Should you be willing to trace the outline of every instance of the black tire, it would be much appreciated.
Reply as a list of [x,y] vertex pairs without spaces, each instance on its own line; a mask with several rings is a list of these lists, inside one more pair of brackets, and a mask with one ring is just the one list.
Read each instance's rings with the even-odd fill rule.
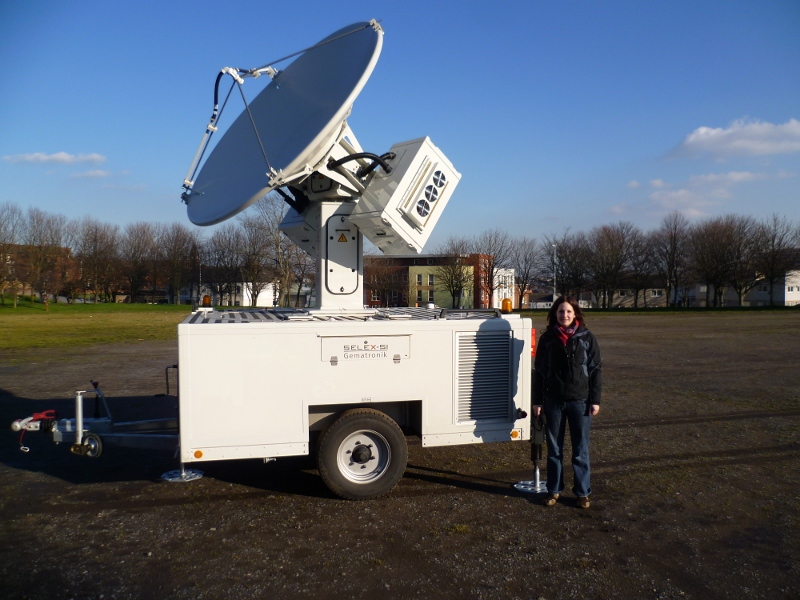
[[362,500],[376,498],[390,491],[402,477],[406,467],[408,452],[404,434],[397,424],[385,414],[377,410],[364,408],[347,410],[323,432],[318,441],[317,460],[318,470],[324,482],[333,493],[342,498],[352,500]]

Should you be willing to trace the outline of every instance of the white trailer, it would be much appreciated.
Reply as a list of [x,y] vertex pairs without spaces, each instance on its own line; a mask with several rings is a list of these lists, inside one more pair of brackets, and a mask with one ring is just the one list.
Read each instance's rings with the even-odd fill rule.
[[316,454],[320,474],[330,489],[342,497],[354,499],[378,496],[392,488],[404,473],[407,453],[405,434],[419,435],[423,447],[529,439],[531,344],[531,320],[514,315],[503,315],[498,311],[459,311],[409,308],[377,310],[339,316],[315,315],[313,311],[275,310],[198,311],[179,324],[180,456],[183,462]]

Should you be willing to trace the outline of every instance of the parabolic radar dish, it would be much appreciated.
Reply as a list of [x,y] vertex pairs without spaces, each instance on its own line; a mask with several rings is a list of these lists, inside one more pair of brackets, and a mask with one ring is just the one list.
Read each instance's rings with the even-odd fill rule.
[[340,29],[303,53],[283,71],[277,73],[269,84],[238,117],[219,141],[184,195],[189,219],[196,225],[214,225],[240,212],[272,190],[311,173],[328,154],[355,100],[373,71],[382,47],[383,31],[375,21],[356,24]]

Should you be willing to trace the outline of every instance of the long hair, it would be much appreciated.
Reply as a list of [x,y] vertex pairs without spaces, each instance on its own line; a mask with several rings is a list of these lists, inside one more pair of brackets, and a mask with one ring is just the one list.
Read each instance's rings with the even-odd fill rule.
[[555,326],[557,323],[557,312],[560,305],[564,303],[569,303],[573,309],[575,314],[575,319],[580,323],[585,325],[585,317],[577,300],[570,296],[559,296],[551,307],[547,316],[548,326]]

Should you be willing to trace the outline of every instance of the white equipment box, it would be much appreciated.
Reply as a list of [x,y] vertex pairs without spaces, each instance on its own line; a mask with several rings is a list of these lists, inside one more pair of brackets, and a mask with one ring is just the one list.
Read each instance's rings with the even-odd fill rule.
[[391,174],[382,170],[377,172],[351,213],[350,219],[370,241],[384,253],[390,255],[420,253],[462,176],[428,137],[393,145],[389,153],[395,156],[388,161],[392,168]]

